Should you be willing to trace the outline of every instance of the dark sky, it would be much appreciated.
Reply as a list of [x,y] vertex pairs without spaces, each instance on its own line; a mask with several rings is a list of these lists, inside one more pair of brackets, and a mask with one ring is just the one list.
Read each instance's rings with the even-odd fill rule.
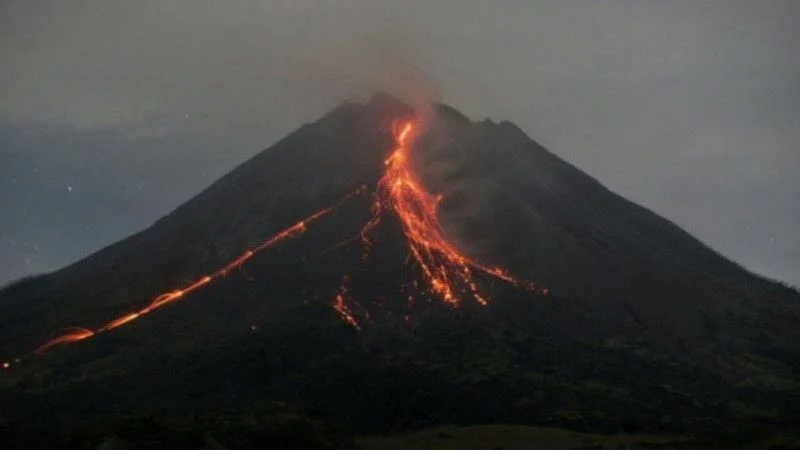
[[476,119],[513,120],[536,140],[618,192],[662,214],[751,270],[800,286],[800,26],[800,2],[759,0],[409,1],[220,1],[4,0],[0,10],[0,284],[24,275],[56,269],[145,227],[236,165],[305,122],[313,120],[346,98],[360,98],[383,87],[405,94],[435,95]]

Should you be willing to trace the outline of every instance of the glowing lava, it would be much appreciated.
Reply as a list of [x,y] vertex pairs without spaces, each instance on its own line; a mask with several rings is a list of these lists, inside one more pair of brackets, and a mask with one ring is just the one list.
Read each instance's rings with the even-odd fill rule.
[[342,278],[342,282],[334,301],[333,307],[343,320],[357,329],[361,329],[352,312],[346,303],[348,279],[347,274]]
[[[308,224],[332,212],[334,207],[323,209],[277,233],[254,248],[246,251],[240,256],[209,275],[202,276],[192,283],[182,288],[161,294],[153,299],[144,307],[137,311],[124,314],[112,320],[95,330],[80,327],[70,328],[60,335],[39,346],[34,352],[41,353],[57,345],[73,343],[90,338],[98,334],[110,331],[129,323],[169,304],[177,302],[189,294],[200,289],[217,279],[227,276],[231,270],[240,267],[257,253],[274,246],[282,241],[306,232]],[[349,199],[353,194],[349,194],[339,204]]]
[[49,341],[40,346],[36,349],[36,353],[41,353],[52,347],[57,345],[76,342],[87,339],[95,335],[94,331],[84,328],[76,327],[74,328],[68,329],[68,332]]
[[[415,176],[408,163],[411,141],[417,127],[415,121],[407,120],[394,128],[395,147],[384,163],[384,171],[372,196],[372,215],[360,229],[358,235],[339,244],[335,248],[360,238],[365,249],[364,260],[374,239],[372,234],[386,213],[392,213],[400,222],[407,244],[410,260],[417,264],[424,280],[413,280],[407,285],[420,293],[426,294],[452,306],[457,306],[465,295],[481,305],[488,304],[487,298],[480,293],[474,274],[479,273],[526,290],[537,290],[532,283],[514,278],[501,268],[486,266],[467,256],[446,238],[436,213],[443,196],[427,192]],[[139,310],[123,314],[96,329],[72,328],[39,346],[35,352],[41,353],[55,346],[82,341],[123,326],[170,304],[175,303],[241,267],[256,254],[306,231],[309,224],[332,212],[355,194],[366,192],[363,187],[341,199],[337,205],[319,211],[268,238],[259,245],[246,251],[212,273],[201,276],[184,287],[160,294]],[[360,330],[358,319],[350,304],[358,308],[358,317],[369,320],[370,312],[354,299],[348,297],[349,276],[345,275],[332,306],[345,322]],[[414,296],[408,294],[408,307],[413,306]],[[12,364],[5,361],[0,367],[7,370]],[[547,289],[540,289],[539,294],[547,295]],[[409,320],[407,313],[403,319]],[[253,324],[252,331],[257,329]]]
[[[445,237],[436,212],[443,196],[426,191],[412,171],[409,163],[410,141],[417,125],[412,121],[407,121],[395,127],[395,148],[384,162],[385,170],[374,195],[371,217],[362,228],[360,235],[365,245],[369,246],[373,242],[369,235],[377,226],[389,207],[400,221],[407,242],[409,253],[421,270],[430,294],[451,305],[458,305],[462,295],[467,295],[482,306],[488,304],[486,297],[479,292],[474,273],[479,272],[526,290],[535,290],[533,283],[515,279],[500,267],[488,267],[466,256]],[[334,300],[334,307],[345,321],[357,327],[354,317],[343,301],[347,290],[344,285]],[[413,296],[408,296],[409,307],[413,301]]]

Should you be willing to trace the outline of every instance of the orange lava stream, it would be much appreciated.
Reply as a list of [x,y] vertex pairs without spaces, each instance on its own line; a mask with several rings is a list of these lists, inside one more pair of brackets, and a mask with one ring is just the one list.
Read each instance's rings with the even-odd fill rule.
[[[468,296],[481,305],[488,305],[488,300],[479,290],[474,274],[481,273],[522,289],[548,295],[547,289],[538,289],[532,283],[514,278],[500,267],[484,265],[465,255],[446,238],[436,213],[443,196],[427,192],[412,172],[409,162],[410,141],[418,125],[409,119],[395,128],[395,147],[384,163],[384,171],[373,194],[372,215],[354,237],[337,244],[336,248],[360,237],[365,249],[364,260],[373,241],[371,234],[379,224],[385,213],[392,212],[399,220],[407,242],[410,260],[416,263],[423,275],[422,284],[415,279],[407,285],[422,291],[421,284],[426,285],[428,294],[452,306],[460,305],[462,296]],[[311,223],[332,212],[354,195],[365,193],[366,187],[362,187],[341,199],[336,205],[321,210],[277,233],[257,246],[246,251],[214,272],[204,275],[185,287],[160,294],[138,311],[129,312],[113,319],[97,329],[73,328],[39,346],[34,352],[42,353],[55,346],[77,342],[119,328],[159,309],[175,302],[240,268],[257,253],[270,248],[285,240],[303,234]],[[369,311],[353,299],[348,299],[349,276],[345,275],[332,306],[345,322],[360,330],[360,325],[348,302],[358,307],[361,316],[369,321]],[[8,369],[13,364],[9,361],[1,364],[2,369]],[[413,306],[414,296],[408,295],[409,307]],[[21,360],[15,358],[14,365]]]
[[[479,292],[473,273],[479,272],[520,288],[533,291],[537,288],[532,283],[514,278],[500,267],[488,267],[466,256],[445,237],[436,212],[443,196],[426,191],[412,171],[409,164],[410,141],[417,125],[412,121],[406,121],[395,129],[395,148],[384,162],[385,170],[374,195],[371,217],[362,228],[360,234],[363,242],[368,248],[372,241],[370,234],[378,225],[384,212],[390,207],[398,218],[405,234],[410,255],[422,271],[429,293],[446,303],[455,306],[459,304],[462,295],[467,295],[481,305],[488,305],[488,299]],[[345,303],[346,287],[344,283],[334,301],[334,307],[345,321],[355,326],[359,326]],[[409,296],[410,307],[414,296]],[[546,290],[538,291],[546,295]]]
[[41,345],[36,349],[36,353],[41,353],[56,345],[77,342],[91,337],[97,334],[93,331],[85,328],[76,327],[76,328],[71,329],[66,333]]
[[[187,295],[200,289],[218,279],[226,276],[233,270],[242,266],[257,253],[272,247],[285,240],[303,234],[307,229],[308,224],[332,212],[336,207],[330,207],[321,210],[277,233],[257,246],[245,252],[241,255],[212,273],[201,277],[187,286],[161,294],[151,300],[149,304],[137,311],[128,313],[114,319],[93,331],[85,328],[69,328],[65,333],[50,340],[36,348],[35,353],[42,353],[57,345],[73,343],[90,338],[98,334],[113,330],[142,317],[158,309],[182,299]],[[350,198],[351,194],[340,201],[339,205]],[[8,368],[11,363],[3,363],[3,368]]]

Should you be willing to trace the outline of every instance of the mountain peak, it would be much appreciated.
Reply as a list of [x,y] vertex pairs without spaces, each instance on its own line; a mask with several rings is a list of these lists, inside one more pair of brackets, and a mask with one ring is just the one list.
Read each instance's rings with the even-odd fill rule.
[[363,106],[368,109],[379,113],[390,114],[396,117],[407,116],[413,115],[414,111],[413,107],[394,96],[386,92],[379,92],[372,95],[368,102]]
[[455,108],[449,105],[442,103],[436,103],[435,106],[436,113],[441,117],[451,118],[464,123],[468,123],[472,121],[464,114],[459,111]]

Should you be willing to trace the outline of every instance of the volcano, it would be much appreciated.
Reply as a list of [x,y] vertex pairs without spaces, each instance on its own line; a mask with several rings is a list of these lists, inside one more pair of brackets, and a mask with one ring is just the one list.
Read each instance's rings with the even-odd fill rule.
[[183,416],[202,411],[256,414],[281,404],[361,433],[382,433],[444,424],[519,423],[608,432],[623,426],[649,432],[681,432],[755,424],[768,428],[800,423],[800,293],[754,274],[729,261],[662,217],[617,195],[532,140],[512,122],[473,121],[449,106],[438,104],[424,119],[405,103],[381,93],[366,103],[345,103],[250,159],[147,229],[56,272],[19,281],[0,292],[0,357],[4,362],[0,418],[6,421],[136,413]]

